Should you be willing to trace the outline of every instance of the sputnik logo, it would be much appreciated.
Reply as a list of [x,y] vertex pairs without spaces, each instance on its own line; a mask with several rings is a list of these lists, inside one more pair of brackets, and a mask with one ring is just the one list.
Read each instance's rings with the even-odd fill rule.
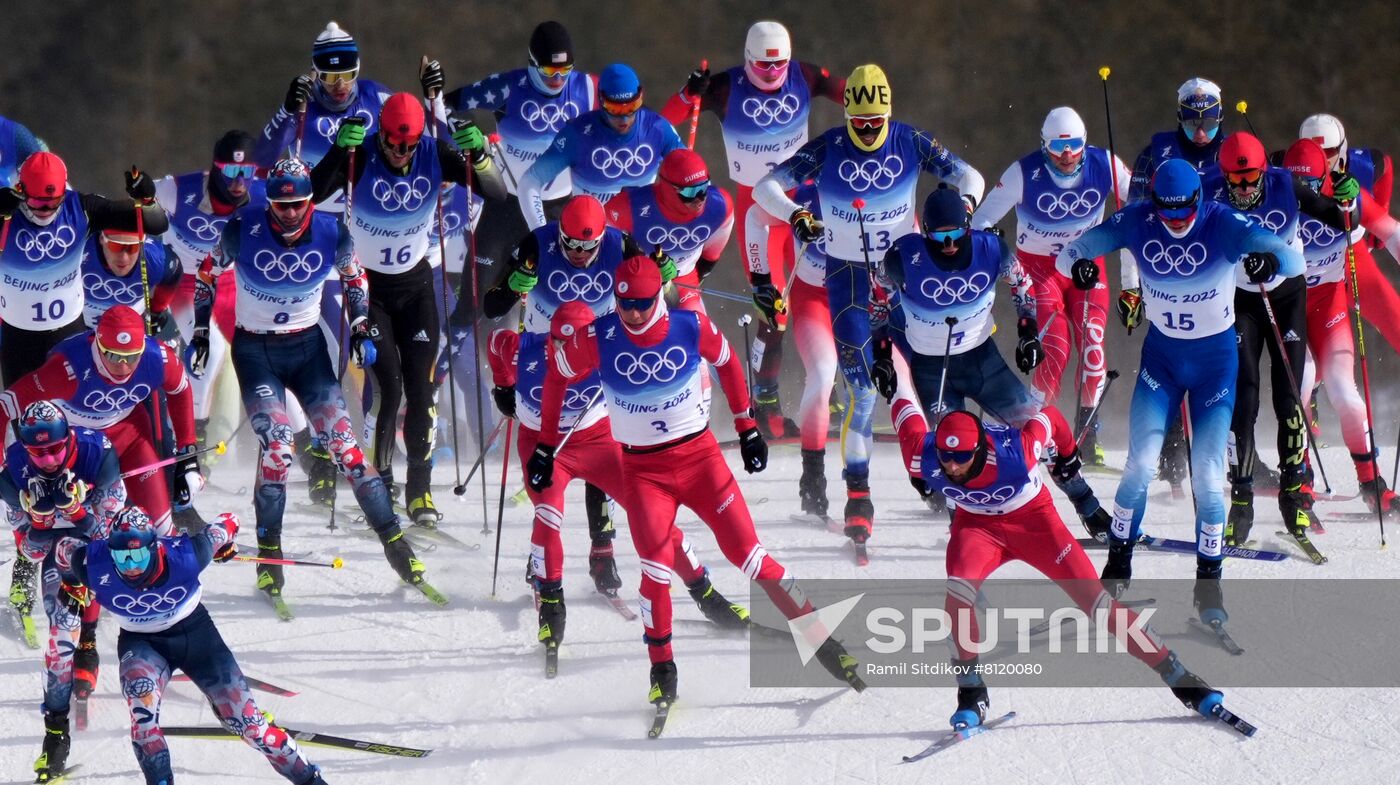
[[789,620],[788,625],[803,666],[807,665],[815,656],[818,649],[831,637],[833,633],[864,597],[865,592],[855,596]]

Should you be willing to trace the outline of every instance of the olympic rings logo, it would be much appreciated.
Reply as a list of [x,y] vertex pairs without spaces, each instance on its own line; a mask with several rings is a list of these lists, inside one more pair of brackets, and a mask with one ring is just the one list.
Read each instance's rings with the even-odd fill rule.
[[617,355],[614,361],[614,369],[632,384],[639,385],[651,381],[665,383],[674,380],[685,366],[687,358],[685,350],[679,347],[670,347],[663,352],[657,351],[645,351],[635,355],[626,351]]
[[712,229],[707,226],[702,225],[694,227],[678,226],[673,227],[653,226],[647,229],[644,240],[650,245],[658,245],[665,249],[670,250],[691,251],[699,247],[711,237]]
[[177,586],[166,592],[145,592],[136,595],[118,594],[112,599],[112,605],[121,612],[132,615],[147,615],[173,612],[190,594],[185,586]]
[[1088,216],[1100,207],[1103,201],[1103,195],[1099,190],[1090,188],[1081,192],[1065,191],[1058,193],[1044,192],[1036,200],[1036,208],[1052,220],[1061,220],[1067,217],[1083,218]]
[[741,104],[741,111],[760,128],[766,128],[772,125],[786,125],[792,122],[801,108],[800,102],[796,96],[790,94],[777,98],[765,98],[761,99],[753,97],[746,98]]
[[547,287],[565,302],[579,300],[589,304],[598,302],[611,292],[613,287],[613,278],[608,272],[600,272],[595,275],[584,272],[571,274],[560,270],[555,270],[550,273],[546,280]]
[[304,283],[310,280],[312,274],[322,266],[322,257],[320,251],[312,250],[302,254],[292,251],[277,253],[262,248],[253,257],[252,264],[269,282],[279,282],[287,280],[297,283]]
[[[562,409],[569,412],[582,412],[598,393],[601,385],[594,384],[583,388],[567,387]],[[542,404],[542,386],[532,386],[527,393],[528,399],[534,402],[537,408]]]
[[443,229],[448,237],[456,236],[459,233],[463,223],[463,218],[460,212],[456,210],[445,210],[443,216]]
[[420,209],[432,190],[432,185],[428,178],[420,175],[410,180],[389,181],[378,177],[371,183],[371,195],[387,212],[414,212]]
[[1287,215],[1281,210],[1273,209],[1262,215],[1255,213],[1244,213],[1245,217],[1250,224],[1263,227],[1276,234],[1286,226],[1288,219]]
[[945,495],[957,503],[972,506],[996,506],[1004,504],[1016,496],[1017,488],[1010,485],[990,490],[971,490],[949,485],[944,490]]
[[1327,246],[1337,241],[1343,233],[1317,220],[1309,218],[1301,222],[1299,228],[1299,236],[1305,245],[1314,247]]
[[209,218],[199,214],[194,214],[186,222],[186,226],[194,235],[198,239],[203,242],[211,242],[218,239],[227,221],[227,217],[217,217]]
[[82,406],[89,411],[98,414],[109,414],[128,410],[150,397],[151,387],[145,384],[138,384],[128,388],[117,388],[109,391],[95,390],[89,392],[82,400]]
[[540,103],[533,100],[525,100],[520,106],[520,117],[532,131],[539,133],[556,133],[562,125],[580,114],[580,107],[571,100],[567,100],[561,103]]
[[85,273],[83,277],[83,287],[86,295],[94,300],[105,302],[114,302],[124,304],[132,304],[141,299],[142,290],[139,281],[129,284],[93,273]]
[[869,159],[858,162],[851,160],[842,161],[838,167],[837,175],[856,192],[864,192],[872,188],[883,190],[893,187],[895,181],[904,171],[904,161],[896,156],[887,156],[882,159]]
[[947,306],[959,303],[971,303],[992,285],[992,276],[984,272],[976,272],[966,278],[959,276],[950,276],[946,278],[927,278],[920,285],[920,292],[939,306]]
[[[340,117],[321,116],[317,118],[315,126],[317,133],[329,141],[334,139],[344,118]],[[368,109],[362,107],[356,110],[353,114],[364,119],[367,134],[373,126],[375,117]]]
[[643,144],[633,149],[622,148],[615,150],[604,148],[595,148],[591,154],[591,163],[604,177],[615,179],[624,175],[635,178],[644,175],[655,159],[655,153],[651,145]]
[[1143,246],[1142,257],[1156,273],[1163,275],[1173,274],[1190,275],[1206,262],[1207,250],[1201,242],[1194,242],[1186,246],[1175,244],[1165,245],[1157,240],[1151,240]]
[[19,230],[15,237],[16,246],[30,262],[38,262],[47,259],[62,259],[78,239],[73,227],[61,226],[52,231],[46,230],[35,231],[28,229]]

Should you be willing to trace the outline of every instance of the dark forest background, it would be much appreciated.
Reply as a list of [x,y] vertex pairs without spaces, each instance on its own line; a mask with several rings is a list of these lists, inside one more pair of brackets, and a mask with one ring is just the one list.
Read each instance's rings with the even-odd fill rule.
[[[1115,147],[1130,166],[1151,133],[1174,125],[1175,87],[1190,76],[1206,76],[1224,88],[1228,130],[1245,127],[1233,105],[1246,99],[1254,126],[1270,149],[1291,143],[1303,116],[1324,110],[1341,117],[1352,144],[1400,151],[1396,98],[1400,93],[1400,47],[1391,39],[1400,17],[1393,2],[1245,2],[1241,0],[1111,3],[1016,0],[972,2],[670,2],[338,2],[76,2],[9,3],[1,32],[0,113],[28,125],[68,161],[73,183],[80,189],[120,193],[120,170],[134,162],[157,174],[204,168],[214,140],[229,127],[258,132],[281,102],[289,79],[309,68],[311,42],[331,18],[355,36],[362,52],[362,74],[398,89],[417,91],[417,63],[424,52],[443,61],[450,88],[525,63],[527,37],[537,22],[553,17],[570,27],[580,66],[595,72],[611,61],[629,61],[642,76],[651,106],[658,107],[703,56],[718,70],[740,62],[746,26],[762,17],[780,20],[792,31],[795,56],[843,74],[859,63],[878,62],[891,77],[897,118],[927,128],[987,176],[989,188],[1009,162],[1037,146],[1039,125],[1047,109],[1066,104],[1077,107],[1089,126],[1091,144],[1108,144],[1098,68],[1109,65]],[[1400,407],[1392,403],[1400,362],[1377,335],[1368,331],[1380,440],[1386,448]],[[1107,404],[1110,426],[1126,411],[1140,337],[1129,337],[1114,324],[1109,336],[1109,365],[1124,373]],[[724,161],[717,124],[702,119],[698,148],[712,164]],[[710,285],[743,291],[738,255],[732,251]],[[813,112],[813,133],[840,121],[839,108],[823,102]],[[736,338],[738,308],[710,301],[722,326]],[[784,397],[792,410],[798,398],[795,377]],[[1104,438],[1121,444],[1121,428],[1109,428]],[[1395,264],[1382,252],[1381,265],[1393,273]],[[799,363],[790,349],[791,378]]]

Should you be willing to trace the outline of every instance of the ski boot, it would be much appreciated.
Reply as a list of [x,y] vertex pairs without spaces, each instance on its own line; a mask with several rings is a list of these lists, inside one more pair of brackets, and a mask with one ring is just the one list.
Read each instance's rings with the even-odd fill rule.
[[770,387],[758,386],[755,391],[756,412],[755,417],[761,433],[767,441],[797,435],[799,429],[796,423],[783,415],[777,386]]
[[746,629],[749,625],[749,613],[742,605],[728,601],[715,587],[710,580],[708,568],[705,568],[701,576],[687,586],[690,595],[706,618],[722,628],[729,629]]
[[802,449],[801,453],[802,457],[802,474],[799,480],[799,496],[803,513],[826,519],[829,509],[829,502],[826,492],[825,462],[824,464],[825,450],[812,450]]
[[1171,488],[1173,499],[1185,499],[1183,484],[1189,472],[1188,448],[1183,427],[1178,416],[1174,415],[1175,420],[1166,432],[1160,456],[1158,478],[1167,481]]
[[562,642],[565,633],[566,611],[561,581],[547,582],[541,581],[539,592],[538,623],[539,623],[538,640],[548,648],[557,648]]
[[[284,582],[284,565],[259,563],[256,568],[256,588],[272,598],[280,597]],[[259,556],[265,558],[280,559],[284,558],[280,542],[264,541],[260,539],[258,543]]]
[[1107,542],[1113,517],[1104,509],[1091,488],[1081,474],[1082,458],[1085,451],[1081,448],[1067,456],[1056,456],[1051,459],[1050,473],[1053,481],[1066,495],[1071,500],[1082,523],[1090,535],[1101,542]]
[[308,495],[312,503],[329,506],[333,505],[336,495],[337,470],[328,450],[316,443],[312,443],[300,454],[300,464],[308,479]]
[[1212,688],[1199,677],[1184,667],[1173,652],[1169,652],[1167,658],[1154,667],[1175,696],[1189,709],[1195,710],[1204,716],[1210,717],[1223,700],[1223,693]]
[[71,747],[71,737],[69,731],[69,720],[67,712],[60,713],[45,711],[44,716],[45,733],[40,756],[35,760],[36,783],[44,783],[63,775]]
[[387,536],[380,534],[386,558],[400,578],[407,583],[415,585],[422,583],[424,579],[425,567],[421,561],[417,559],[414,550],[401,531],[395,527],[394,533]]
[[[1380,509],[1390,514],[1400,510],[1400,497],[1388,488],[1383,478],[1378,475],[1372,479],[1360,482],[1360,495],[1365,501],[1369,510],[1374,514]],[[1370,457],[1365,458],[1368,469],[1371,468]],[[1354,454],[1352,459],[1357,460]]]
[[1231,483],[1231,504],[1225,530],[1225,545],[1242,548],[1248,540],[1253,521],[1253,489],[1250,483]]
[[1193,590],[1193,603],[1201,623],[1212,627],[1215,623],[1224,624],[1228,619],[1228,615],[1223,606],[1223,592],[1221,588],[1222,562],[1207,560],[1197,556],[1197,564],[1196,579]]
[[1311,523],[1310,513],[1315,502],[1310,483],[1304,472],[1290,472],[1283,474],[1278,500],[1285,527],[1291,535],[1305,534]]
[[427,528],[436,528],[443,515],[436,509],[430,492],[426,491],[412,497],[408,505],[408,512],[415,525]]
[[1108,558],[1101,573],[1101,582],[1105,591],[1115,599],[1119,599],[1126,591],[1130,583],[1132,575],[1132,565],[1133,543],[1110,538]]
[[328,785],[321,775],[321,771],[320,766],[312,765],[310,778],[300,785]]
[[815,656],[825,669],[837,679],[846,683],[859,693],[867,687],[859,675],[859,661],[847,652],[842,644],[834,638],[829,638],[817,649]]
[[17,548],[15,562],[12,571],[12,582],[9,597],[10,603],[21,616],[27,617],[32,613],[34,597],[36,590],[35,584],[38,565],[21,556]]
[[198,535],[205,527],[207,523],[193,506],[182,509],[172,509],[172,520],[175,527],[192,537]]
[[650,674],[650,687],[648,701],[654,704],[669,703],[674,702],[678,696],[677,688],[678,684],[678,672],[673,660],[652,663]]
[[1092,538],[1100,542],[1105,542],[1109,539],[1113,517],[1100,505],[1088,516],[1080,515],[1080,519],[1086,530]]
[[596,540],[590,549],[589,558],[589,575],[593,580],[598,593],[608,596],[615,596],[623,584],[617,569],[614,556],[614,549],[611,540],[604,540],[600,543]]
[[96,633],[97,621],[90,623],[83,621],[79,641],[72,660],[72,691],[75,698],[84,699],[90,696],[95,688],[99,671],[100,661],[96,641]]
[[985,719],[990,702],[986,685],[977,669],[978,659],[974,657],[967,660],[951,660],[959,687],[957,709],[950,718],[950,724],[956,731],[981,725]]
[[1085,465],[1102,467],[1106,465],[1106,458],[1103,448],[1098,444],[1097,439],[1099,424],[1097,417],[1086,431],[1086,425],[1095,411],[1094,407],[1081,407],[1076,418],[1075,434],[1084,434],[1079,446]]
[[844,510],[844,519],[845,523],[844,534],[858,544],[863,544],[869,539],[873,525],[875,513],[867,479],[847,479],[847,499]]

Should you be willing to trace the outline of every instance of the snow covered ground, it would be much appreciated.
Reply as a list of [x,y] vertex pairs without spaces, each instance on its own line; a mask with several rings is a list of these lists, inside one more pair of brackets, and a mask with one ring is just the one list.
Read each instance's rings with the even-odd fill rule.
[[[615,783],[996,783],[1351,783],[1400,781],[1395,739],[1400,729],[1400,689],[1345,690],[1233,689],[1226,692],[1228,706],[1261,728],[1251,741],[1184,711],[1165,688],[1117,689],[1000,688],[991,682],[993,712],[1018,711],[1016,722],[920,763],[899,763],[944,730],[955,699],[952,689],[786,690],[749,688],[746,638],[714,632],[678,586],[675,637],[681,697],[663,739],[648,741],[647,666],[639,622],[627,622],[594,595],[587,574],[581,484],[571,488],[566,570],[570,620],[558,679],[544,680],[530,592],[522,579],[530,515],[526,507],[506,508],[499,586],[490,598],[493,539],[481,536],[479,485],[460,501],[445,488],[437,495],[451,533],[483,547],[468,551],[445,545],[423,555],[434,583],[454,598],[450,608],[438,609],[396,581],[373,539],[325,529],[325,514],[302,501],[289,513],[284,547],[290,552],[344,557],[343,571],[289,568],[287,594],[299,617],[281,624],[254,593],[251,565],[211,565],[204,599],[247,674],[300,692],[290,699],[258,694],[259,702],[287,726],[434,750],[421,761],[312,747],[306,751],[333,784],[583,781]],[[899,472],[895,444],[880,444],[873,486],[879,514],[870,567],[856,568],[840,535],[792,522],[800,463],[796,447],[775,447],[768,472],[741,480],[768,548],[800,577],[942,578],[946,524],[929,516]],[[0,643],[0,782],[28,782],[40,741],[41,658],[8,633]],[[76,734],[71,762],[82,766],[73,782],[139,782],[114,668],[116,627],[104,621],[100,642],[104,662],[88,731]],[[1297,556],[1279,564],[1231,561],[1227,577],[1394,577],[1400,574],[1400,548],[1380,552],[1374,520],[1328,522],[1328,533],[1314,539],[1332,561],[1321,568]],[[236,783],[281,781],[259,756],[237,742],[173,739],[170,745],[179,782]],[[213,486],[198,501],[206,517],[228,508],[248,517],[240,541],[251,543],[250,469],[232,457],[212,469]],[[747,596],[741,573],[723,563],[713,540],[691,514],[680,519],[722,591],[734,599]],[[1172,502],[1164,484],[1154,484],[1148,522],[1154,535],[1192,538],[1189,501]],[[191,684],[172,684],[161,716],[166,725],[210,725],[213,718]],[[1189,557],[1139,551],[1136,577],[1188,577],[1193,565]],[[1356,491],[1343,448],[1326,452],[1338,493]],[[617,551],[630,596],[635,597],[637,562],[624,535]],[[1291,555],[1297,550],[1272,536],[1272,498],[1260,502],[1260,536]],[[839,462],[834,445],[827,460],[835,511],[840,511]],[[1111,498],[1117,478],[1095,474],[1090,481],[1105,499]],[[1330,511],[1365,509],[1356,501],[1318,506],[1325,522]],[[489,462],[493,520],[499,459]],[[1028,576],[1028,567],[1010,564],[998,577]],[[1066,501],[1058,499],[1065,520],[1075,521]],[[438,478],[450,483],[451,468],[438,468]],[[292,486],[290,498],[304,500],[302,486]]]

